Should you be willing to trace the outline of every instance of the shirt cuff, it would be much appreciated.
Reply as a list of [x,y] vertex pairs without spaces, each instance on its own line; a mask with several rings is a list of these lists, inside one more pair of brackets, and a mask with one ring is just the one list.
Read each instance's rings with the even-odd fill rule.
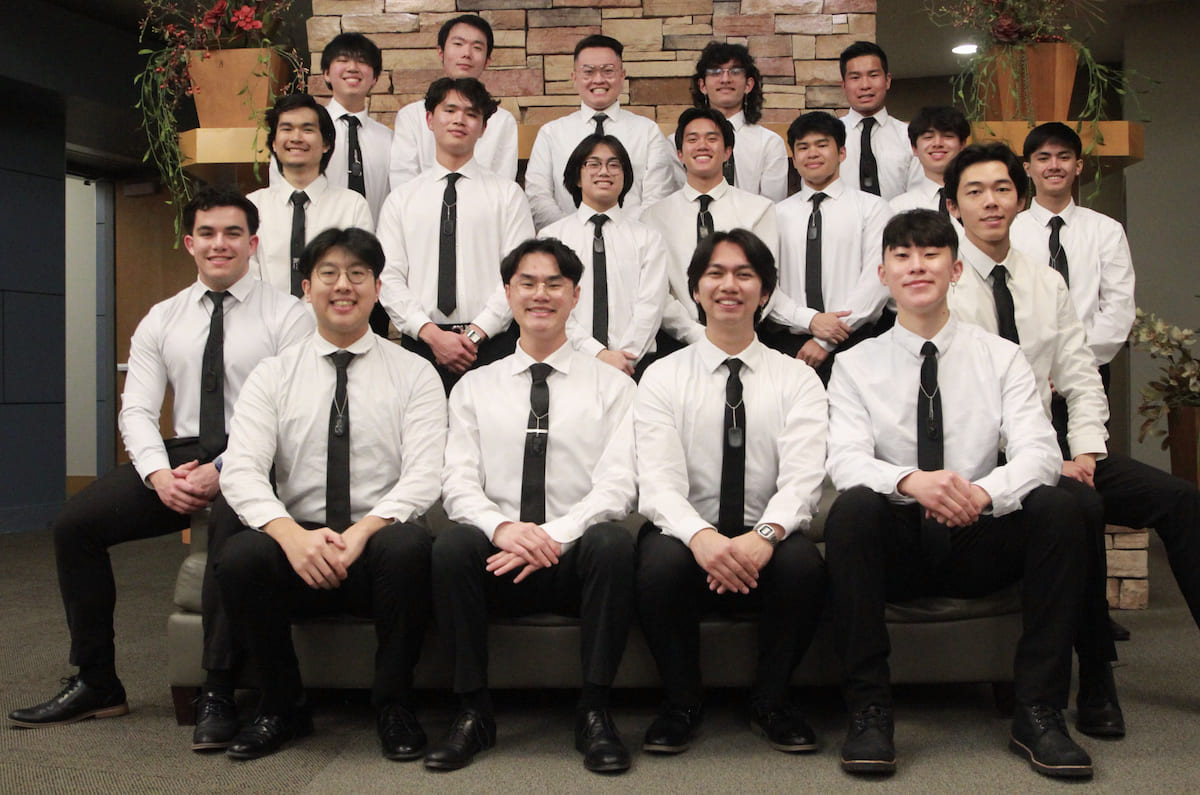
[[1085,453],[1094,455],[1098,461],[1107,457],[1106,439],[1103,435],[1096,433],[1068,434],[1068,444],[1072,457]]
[[419,333],[421,328],[428,323],[433,322],[430,316],[424,313],[418,313],[406,322],[406,327],[402,330],[412,338],[419,340]]

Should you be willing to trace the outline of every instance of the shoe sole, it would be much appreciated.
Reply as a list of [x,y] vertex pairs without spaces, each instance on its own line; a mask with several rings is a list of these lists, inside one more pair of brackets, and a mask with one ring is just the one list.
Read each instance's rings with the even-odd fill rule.
[[604,765],[598,765],[590,766],[585,763],[584,766],[586,770],[596,773],[622,773],[630,769],[631,763],[615,763]]
[[1108,726],[1088,726],[1082,723],[1077,722],[1076,727],[1078,731],[1091,737],[1106,739],[1120,739],[1125,737],[1126,731],[1124,727]]
[[686,751],[690,748],[690,742],[675,746],[660,744],[643,743],[642,750],[651,753],[667,755],[673,755],[682,753]]
[[1093,776],[1093,769],[1091,765],[1048,765],[1036,760],[1032,751],[1027,747],[1014,738],[1010,737],[1009,747],[1012,752],[1026,759],[1034,771],[1049,777],[1062,778],[1089,778]]
[[415,751],[403,753],[383,753],[384,758],[393,761],[407,762],[408,761],[414,761],[423,757],[426,749],[422,748]]
[[819,750],[819,743],[815,742],[802,744],[788,744],[771,741],[762,727],[752,721],[751,720],[750,727],[755,734],[765,739],[770,747],[781,752],[794,753],[807,753]]
[[432,761],[427,758],[424,762],[424,768],[435,771],[450,771],[462,769],[470,764],[471,760],[459,764],[437,761]]
[[224,741],[193,742],[191,748],[194,752],[217,751],[226,749],[232,742],[232,740]]
[[876,760],[849,760],[842,758],[840,762],[842,769],[847,772],[860,774],[883,775],[889,775],[894,773],[896,768],[896,761]]
[[277,747],[268,751],[244,752],[237,752],[227,747],[224,754],[229,758],[241,761],[263,758],[271,755],[281,750],[291,743],[304,738],[312,734],[314,730],[310,719],[306,724],[302,724],[292,736],[284,741]]
[[10,718],[10,722],[17,727],[30,729],[45,728],[67,725],[94,718],[99,719],[123,716],[129,714],[130,710],[126,702],[119,705],[89,711],[67,719],[56,721],[38,722],[24,721]]

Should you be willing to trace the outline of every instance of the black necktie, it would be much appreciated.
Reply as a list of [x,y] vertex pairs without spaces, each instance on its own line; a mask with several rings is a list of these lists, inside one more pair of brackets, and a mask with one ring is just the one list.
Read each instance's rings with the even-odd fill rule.
[[541,524],[545,523],[545,471],[549,422],[549,394],[547,380],[552,368],[546,363],[536,363],[530,366],[531,383],[530,394],[530,412],[526,434],[522,476],[520,515],[520,521]]
[[299,260],[306,244],[305,215],[305,207],[309,200],[307,194],[303,191],[294,191],[289,201],[293,204],[293,212],[290,251],[291,259],[291,293],[297,297],[303,297],[302,283],[304,276],[299,269]]
[[732,186],[736,185],[736,169],[735,165],[734,152],[731,150],[728,157],[723,166],[723,174],[726,181]]
[[593,120],[595,123],[595,135],[600,136],[605,136],[604,123],[609,117],[604,113],[598,113],[593,116]]
[[[930,341],[926,341],[921,348],[923,359],[920,374],[919,393],[917,403],[917,448],[918,468],[926,473],[944,469],[941,398],[938,380],[937,347]],[[922,547],[929,562],[936,567],[944,560],[950,549],[950,532],[947,526],[922,514],[921,533]]]
[[457,196],[455,183],[462,175],[457,173],[449,173],[446,177],[446,186],[444,192],[439,236],[438,285],[437,309],[444,315],[448,317],[456,307],[456,209]]
[[942,215],[949,218],[949,214],[946,203],[945,192],[944,187],[939,187],[937,192],[938,198],[938,202],[937,211]]
[[1014,343],[1019,344],[1019,336],[1015,319],[1015,309],[1012,295],[1006,281],[1006,267],[997,264],[990,273],[993,281],[992,290],[997,313],[998,334]]
[[806,239],[805,287],[808,306],[818,312],[825,312],[822,284],[822,222],[819,204],[828,196],[822,192],[817,192],[810,199],[813,205],[808,224]]
[[739,375],[743,362],[736,358],[729,358],[724,362],[729,372],[726,385],[723,444],[718,530],[723,535],[733,537],[742,533],[744,529],[745,457],[745,411],[743,399],[743,385]]
[[606,257],[606,251],[602,231],[603,224],[609,220],[608,215],[596,214],[590,219],[594,226],[592,266],[593,312],[593,326],[592,333],[595,339],[608,348],[608,327],[609,326]]
[[365,197],[365,189],[363,159],[358,136],[358,128],[361,123],[357,117],[347,113],[340,117],[347,122],[348,130],[348,185],[349,189],[356,192]]
[[1054,216],[1050,220],[1051,233],[1049,239],[1050,265],[1061,274],[1065,282],[1070,286],[1067,254],[1061,243],[1060,232],[1065,223],[1064,219],[1060,216]]
[[697,217],[697,243],[701,242],[705,238],[714,233],[714,224],[712,216],[708,209],[714,198],[706,194],[700,194],[698,198],[700,208]]
[[223,303],[227,293],[209,290],[206,294],[212,302],[212,309],[209,333],[203,354],[202,363],[199,428],[199,443],[205,460],[212,460],[224,449],[226,440],[223,385],[224,379],[223,353],[224,341],[223,318]]
[[351,525],[350,477],[350,417],[348,409],[347,368],[355,354],[345,350],[340,350],[328,356],[336,368],[336,387],[330,411],[327,458],[326,525],[339,533]]
[[862,120],[860,163],[860,190],[879,196],[880,192],[877,161],[871,145],[871,131],[876,122],[875,117],[867,117]]

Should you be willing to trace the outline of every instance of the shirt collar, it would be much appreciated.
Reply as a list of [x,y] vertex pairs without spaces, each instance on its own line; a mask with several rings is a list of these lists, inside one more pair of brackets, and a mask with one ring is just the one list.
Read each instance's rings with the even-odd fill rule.
[[727,359],[736,357],[742,361],[746,370],[752,372],[758,369],[766,349],[756,336],[752,342],[741,352],[731,355],[719,348],[705,336],[695,344],[697,355],[706,372],[716,373],[718,369]]
[[331,118],[336,122],[344,115],[349,115],[357,118],[364,123],[368,115],[367,109],[357,112],[352,113],[347,110],[335,99],[331,98],[326,108]]
[[[707,193],[715,201],[719,200],[728,192],[731,187],[723,178],[721,182]],[[690,202],[696,202],[698,197],[703,194],[686,182],[682,190],[685,198]]]
[[923,175],[921,185],[916,189],[921,192],[923,196],[930,197],[936,197],[938,193],[944,186],[937,183]]
[[[862,121],[865,117],[861,113],[851,108],[843,118],[844,123],[847,128],[856,127],[860,127]],[[890,117],[885,106],[871,116],[877,121],[877,126],[881,127],[885,125]]]
[[[322,173],[311,183],[302,190],[308,197],[308,202],[315,205],[328,187],[328,178]],[[290,210],[290,198],[297,189],[290,184],[285,178],[278,183],[279,193],[284,204],[288,204]]]
[[[368,329],[361,337],[345,349],[358,356],[368,353],[376,346],[376,335]],[[313,348],[319,356],[326,356],[341,349],[323,337],[319,331],[314,331],[312,339]]]
[[[570,364],[573,354],[571,343],[566,342],[542,361],[554,370],[568,376],[570,371]],[[511,374],[516,375],[528,371],[533,364],[537,363],[521,346],[518,340],[515,352],[509,358],[511,362]]]
[[[581,201],[580,205],[575,214],[583,224],[587,224],[594,215],[600,214],[600,212],[590,207],[584,202]],[[609,218],[608,224],[615,224],[622,216],[622,209],[618,204],[601,213],[605,215]]]
[[[825,193],[829,199],[838,199],[846,192],[846,184],[839,176],[819,192]],[[807,202],[817,191],[812,188],[806,183],[802,183],[800,194]]]
[[[921,351],[926,339],[908,330],[897,323],[892,328],[889,332],[897,346],[919,361],[923,358]],[[930,341],[937,347],[939,360],[948,351],[954,340],[958,326],[958,321],[952,316],[937,334]]]
[[742,110],[727,119],[736,131],[742,129],[747,123],[745,119],[745,115],[744,110]]
[[960,238],[960,259],[975,270],[982,279],[986,280],[996,265],[1003,265],[1014,280],[1018,279],[1019,271],[1024,262],[1017,253],[1016,247],[1010,244],[1008,256],[1001,262],[996,262],[970,242],[964,233]]
[[[455,172],[469,179],[478,179],[482,172],[482,168],[473,156],[469,161]],[[429,170],[433,172],[436,181],[442,181],[447,174],[451,173],[450,170],[435,160]]]
[[[1028,211],[1032,218],[1037,221],[1038,225],[1043,227],[1047,226],[1055,214],[1034,200],[1030,204]],[[1072,199],[1064,210],[1056,215],[1063,218],[1066,225],[1070,225],[1073,221],[1077,206]]]
[[[232,296],[240,303],[244,303],[255,286],[256,278],[248,272],[225,291]],[[201,301],[210,289],[197,278],[190,289],[190,301]]]
[[606,121],[612,121],[617,122],[621,113],[619,99],[606,108],[597,111],[581,101],[580,107],[585,121],[591,122],[594,116],[599,113],[603,113],[607,115]]

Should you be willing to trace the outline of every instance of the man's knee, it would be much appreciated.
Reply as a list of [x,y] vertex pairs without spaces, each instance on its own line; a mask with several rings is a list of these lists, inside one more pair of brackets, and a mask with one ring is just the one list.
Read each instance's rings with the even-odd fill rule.
[[231,585],[259,577],[270,564],[273,556],[277,555],[280,549],[274,539],[262,532],[251,531],[235,534],[226,541],[213,563],[213,572],[223,590]]
[[604,565],[626,566],[632,569],[636,556],[636,547],[633,537],[627,529],[617,523],[598,523],[588,528],[579,541],[579,553],[582,561]]
[[463,567],[473,570],[482,569],[484,561],[496,550],[481,531],[476,527],[465,525],[455,525],[440,531],[432,541],[432,565],[435,572],[453,570]]
[[1086,534],[1083,510],[1076,495],[1066,489],[1048,486],[1039,486],[1029,493],[1022,502],[1022,510],[1026,512],[1028,521],[1032,523],[1031,533],[1053,542],[1055,546],[1061,547],[1065,550],[1076,549],[1082,557],[1086,547]]
[[681,593],[696,575],[697,564],[689,548],[679,539],[667,535],[650,525],[642,527],[637,545],[637,583],[640,592]]
[[843,553],[869,545],[877,544],[881,530],[890,522],[891,517],[887,497],[864,486],[856,486],[840,494],[834,502],[824,523],[824,537],[827,558],[839,556]]
[[414,523],[394,523],[382,528],[372,535],[367,545],[367,553],[376,559],[417,560],[429,561],[433,544],[433,540],[425,528]]

